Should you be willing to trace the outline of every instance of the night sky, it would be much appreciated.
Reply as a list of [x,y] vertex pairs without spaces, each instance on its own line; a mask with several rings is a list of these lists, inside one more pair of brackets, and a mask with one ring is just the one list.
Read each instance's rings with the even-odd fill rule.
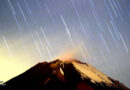
[[130,0],[0,0],[0,81],[6,81],[15,76],[23,72],[32,66],[39,62],[50,61],[55,59],[62,54],[67,53],[74,53],[73,57],[83,62],[86,62],[92,65],[98,69],[102,72],[115,79],[120,81],[124,84],[130,88]]

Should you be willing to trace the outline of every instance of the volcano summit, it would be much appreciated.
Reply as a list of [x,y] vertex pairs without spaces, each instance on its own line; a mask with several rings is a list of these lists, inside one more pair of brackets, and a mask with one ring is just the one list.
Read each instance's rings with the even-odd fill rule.
[[128,88],[118,81],[115,80],[107,76],[99,71],[95,68],[88,64],[83,63],[78,61],[74,59],[63,61],[58,59],[56,60],[51,62],[47,62],[39,63],[31,68],[25,72],[14,78],[6,82],[6,85],[0,87],[0,90],[106,90],[110,89],[117,90],[129,90]]

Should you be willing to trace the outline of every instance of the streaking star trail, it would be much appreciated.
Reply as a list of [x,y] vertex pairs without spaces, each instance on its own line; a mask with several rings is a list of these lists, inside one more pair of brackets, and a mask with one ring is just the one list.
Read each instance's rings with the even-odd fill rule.
[[[120,81],[127,86],[130,87],[130,79],[129,75],[130,63],[130,1],[128,0],[0,0],[0,74],[0,81],[6,81],[22,72],[26,70],[31,66],[36,64],[37,62],[50,61],[55,59],[62,54],[66,53],[73,54],[72,56],[77,59],[91,64],[102,72],[107,74],[111,77],[116,79]],[[5,75],[9,74],[9,76]]]

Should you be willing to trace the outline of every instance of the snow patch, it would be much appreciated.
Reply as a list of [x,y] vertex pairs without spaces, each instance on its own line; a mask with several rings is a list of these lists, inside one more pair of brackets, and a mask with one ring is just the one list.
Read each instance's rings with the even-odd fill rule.
[[81,74],[83,78],[84,77],[87,77],[91,79],[91,82],[96,83],[97,82],[101,83],[102,82],[109,84],[109,85],[113,83],[112,82],[106,75],[102,73],[97,70],[95,70],[97,69],[88,64],[85,64],[73,62],[74,67],[79,71],[79,72],[83,74]]

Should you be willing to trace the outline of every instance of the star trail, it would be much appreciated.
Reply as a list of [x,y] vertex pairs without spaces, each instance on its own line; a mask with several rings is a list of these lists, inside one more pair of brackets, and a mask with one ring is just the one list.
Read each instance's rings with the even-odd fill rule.
[[[68,52],[78,47],[78,53],[75,58],[80,60],[91,64],[103,72],[112,77],[120,81],[126,85],[126,86],[130,87],[130,71],[129,73],[130,65],[130,6],[130,0],[0,0],[0,73],[4,73],[0,75],[0,80],[6,81],[11,78],[24,71],[28,68],[35,64],[39,62],[47,61],[51,61],[55,59],[59,54]],[[15,74],[10,74],[7,78],[4,74],[13,73],[15,70]]]

